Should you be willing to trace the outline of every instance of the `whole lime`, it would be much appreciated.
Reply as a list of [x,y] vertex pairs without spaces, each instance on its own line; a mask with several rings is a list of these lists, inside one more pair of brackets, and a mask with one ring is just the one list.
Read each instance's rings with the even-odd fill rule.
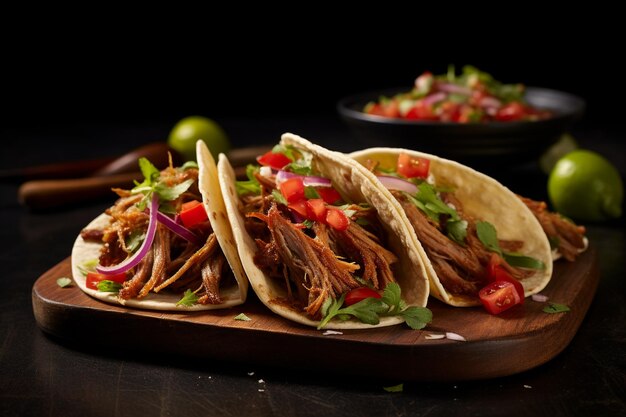
[[550,200],[557,211],[566,216],[581,220],[597,221],[620,217],[622,213],[622,204],[624,192],[623,183],[618,171],[610,162],[600,155],[594,152],[586,150],[575,150],[565,155],[559,159],[550,174],[548,182],[548,192]]
[[219,153],[226,153],[230,148],[230,142],[224,130],[214,121],[208,118],[200,116],[190,116],[181,120],[174,126],[169,135],[168,139],[168,143],[171,148],[177,151],[187,160],[196,160],[196,143],[199,139],[204,141],[211,152],[213,156],[216,160]]

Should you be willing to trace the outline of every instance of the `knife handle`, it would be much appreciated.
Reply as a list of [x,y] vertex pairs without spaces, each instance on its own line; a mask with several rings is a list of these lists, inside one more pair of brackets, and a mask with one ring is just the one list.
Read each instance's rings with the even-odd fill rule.
[[40,210],[51,209],[80,203],[104,197],[114,198],[111,189],[117,187],[127,189],[132,188],[133,184],[133,180],[141,180],[142,174],[138,172],[96,177],[90,177],[78,179],[44,180],[29,181],[21,186],[18,191],[18,201],[23,205],[35,210]]

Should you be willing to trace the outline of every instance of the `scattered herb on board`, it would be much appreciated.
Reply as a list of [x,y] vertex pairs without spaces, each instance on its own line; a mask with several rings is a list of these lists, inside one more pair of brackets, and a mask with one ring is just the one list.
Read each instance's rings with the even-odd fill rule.
[[251,321],[251,317],[250,319],[245,313],[241,313],[233,318],[235,319],[233,320],[246,321]]
[[550,302],[548,306],[544,307],[542,311],[546,313],[554,314],[555,313],[561,313],[568,312],[571,310],[570,309],[567,305]]
[[56,280],[57,285],[62,288],[64,288],[69,286],[72,284],[72,280],[70,278],[66,277],[61,277]]
[[400,384],[392,386],[384,387],[382,388],[387,392],[403,392],[403,383]]
[[187,289],[184,294],[182,298],[175,304],[178,306],[185,306],[190,307],[196,304],[198,300],[198,298],[196,294],[192,291],[188,289]]

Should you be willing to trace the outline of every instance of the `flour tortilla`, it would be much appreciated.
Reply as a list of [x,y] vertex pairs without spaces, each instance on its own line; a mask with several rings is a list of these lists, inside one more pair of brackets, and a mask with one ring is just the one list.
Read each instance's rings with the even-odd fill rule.
[[[182,298],[181,294],[175,294],[164,292],[156,293],[150,292],[145,298],[124,300],[118,298],[116,294],[97,291],[86,287],[86,278],[79,269],[86,263],[98,259],[102,244],[84,241],[80,235],[76,239],[72,252],[72,273],[75,281],[79,288],[92,297],[111,304],[120,304],[130,307],[149,310],[182,311],[196,311],[220,309],[239,305],[245,302],[247,294],[248,283],[235,246],[235,242],[218,182],[216,165],[204,142],[198,141],[196,146],[199,171],[199,189],[203,197],[203,203],[210,220],[215,235],[233,272],[237,284],[225,288],[220,286],[220,293],[223,303],[219,304],[196,304],[188,307],[175,305]],[[99,229],[109,224],[110,216],[102,214],[89,224],[87,228]]]
[[[381,168],[395,168],[399,153],[405,153],[413,157],[430,159],[430,172],[434,177],[437,185],[449,186],[455,189],[454,195],[463,205],[463,211],[470,216],[494,224],[500,240],[520,240],[525,242],[521,252],[544,263],[545,269],[539,270],[532,276],[521,280],[526,297],[539,292],[550,282],[553,266],[550,244],[538,221],[530,210],[514,193],[494,179],[459,163],[432,155],[411,150],[392,148],[373,148],[354,152],[348,156],[364,165],[368,159],[379,162]],[[480,305],[479,298],[452,294],[445,290],[412,227],[411,228],[411,238],[418,248],[426,266],[430,280],[430,294],[447,304],[460,307]],[[372,175],[380,193],[391,195],[387,189]],[[401,205],[394,198],[393,207],[403,212]],[[408,218],[404,217],[409,225]]]
[[[347,201],[367,203],[378,209],[378,215],[388,235],[389,249],[398,256],[399,261],[395,266],[395,277],[402,290],[402,297],[409,306],[426,306],[429,288],[426,270],[422,259],[410,239],[411,234],[408,223],[399,218],[390,208],[389,198],[379,192],[374,181],[367,180],[368,171],[342,154],[325,149],[295,135],[287,133],[282,136],[281,144],[294,146],[312,153],[315,170],[332,181],[334,186]],[[302,311],[297,311],[283,302],[287,297],[286,291],[280,282],[269,277],[255,265],[253,258],[257,250],[257,246],[245,229],[244,219],[238,208],[239,200],[235,186],[236,177],[232,167],[223,153],[219,158],[218,167],[220,184],[242,263],[252,286],[259,299],[272,311],[283,317],[308,326],[317,326],[319,322],[312,320]],[[324,328],[333,329],[360,329],[393,325],[403,322],[401,317],[383,317],[378,325],[369,325],[353,319],[345,321],[333,320]]]

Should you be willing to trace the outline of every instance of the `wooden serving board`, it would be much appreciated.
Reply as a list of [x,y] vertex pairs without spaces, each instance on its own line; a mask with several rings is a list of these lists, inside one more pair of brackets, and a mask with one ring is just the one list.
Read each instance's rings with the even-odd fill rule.
[[[428,304],[434,315],[433,322],[423,331],[410,330],[405,324],[382,328],[343,331],[341,335],[325,335],[320,331],[297,324],[275,315],[259,302],[252,292],[244,305],[224,310],[189,313],[174,313],[136,310],[104,303],[88,296],[76,286],[61,288],[56,283],[57,278],[71,275],[69,257],[38,278],[31,292],[35,319],[42,330],[60,338],[126,351],[158,352],[216,360],[224,360],[279,367],[385,378],[397,380],[448,381],[489,378],[514,374],[540,365],[550,360],[565,348],[574,336],[593,298],[599,279],[599,267],[595,250],[591,248],[574,263],[557,261],[551,282],[542,293],[557,303],[567,304],[571,309],[569,313],[548,314],[541,311],[547,305],[527,299],[525,304],[494,316],[479,308],[454,308],[432,299]],[[455,332],[465,337],[467,342],[425,339],[429,333]],[[252,320],[239,322],[233,318],[243,312]]]

